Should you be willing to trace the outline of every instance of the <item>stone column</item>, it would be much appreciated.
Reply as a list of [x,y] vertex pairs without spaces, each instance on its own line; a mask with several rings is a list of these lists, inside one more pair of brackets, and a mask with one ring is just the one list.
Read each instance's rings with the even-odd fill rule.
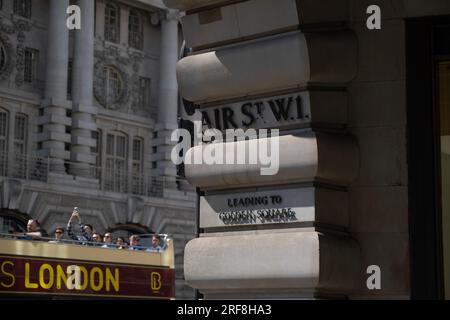
[[91,147],[96,147],[96,140],[92,138],[92,131],[97,131],[95,116],[97,113],[97,108],[93,106],[93,84],[94,62],[94,55],[95,1],[89,0],[77,0],[82,12],[81,25],[81,30],[75,30],[75,36],[72,98],[73,102],[72,121],[72,136],[71,159],[72,164],[70,172],[75,175],[87,177],[93,177],[95,171],[93,170],[96,163],[96,158],[91,153]]
[[38,153],[41,157],[48,157],[50,161],[50,170],[59,173],[65,173],[64,160],[68,160],[70,156],[69,152],[65,150],[65,143],[70,143],[70,135],[66,133],[66,126],[70,124],[70,118],[67,117],[67,110],[72,108],[67,99],[68,61],[68,43],[69,33],[66,23],[66,11],[69,4],[69,0],[49,0],[47,57],[46,66],[46,82],[44,99],[41,106],[44,110],[43,116],[38,119],[38,125],[43,125],[43,132],[38,135],[38,142],[43,143]]
[[[166,182],[175,181],[176,169],[170,158],[170,153],[173,147],[170,141],[170,136],[173,130],[177,128],[178,100],[178,88],[176,74],[176,66],[178,59],[178,32],[179,12],[175,10],[164,11],[161,23],[160,69],[159,89],[158,112],[157,124],[155,128],[157,132],[157,139],[153,142],[157,147],[157,155],[155,155],[158,160],[157,167],[154,174],[166,177]],[[174,185],[170,183],[165,186]]]

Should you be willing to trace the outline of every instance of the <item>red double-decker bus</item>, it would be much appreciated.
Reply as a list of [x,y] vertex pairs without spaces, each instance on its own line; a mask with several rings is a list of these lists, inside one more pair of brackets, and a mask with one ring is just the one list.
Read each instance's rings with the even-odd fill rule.
[[52,299],[61,298],[97,298],[120,299],[126,298],[135,299],[175,299],[175,290],[174,250],[172,238],[163,236],[164,250],[156,252],[125,250],[82,245],[74,243],[51,243],[43,241],[20,240],[7,235],[0,235],[0,299],[11,298],[35,298],[39,297]]

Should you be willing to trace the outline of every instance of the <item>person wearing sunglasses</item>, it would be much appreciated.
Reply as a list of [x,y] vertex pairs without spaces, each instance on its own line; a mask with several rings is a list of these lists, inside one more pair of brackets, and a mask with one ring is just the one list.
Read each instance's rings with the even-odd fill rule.
[[49,241],[49,243],[62,243],[63,241],[62,237],[63,239],[64,231],[65,231],[63,227],[58,226],[55,231],[55,236],[54,240]]
[[114,243],[113,245],[112,238],[112,234],[108,232],[104,234],[103,240],[104,244],[101,246],[104,248],[112,248],[116,247]]

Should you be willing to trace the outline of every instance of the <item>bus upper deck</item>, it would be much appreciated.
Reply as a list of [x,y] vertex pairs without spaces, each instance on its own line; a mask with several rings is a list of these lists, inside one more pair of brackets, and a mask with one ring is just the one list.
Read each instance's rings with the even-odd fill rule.
[[96,246],[82,245],[68,241],[60,243],[50,243],[44,239],[37,241],[16,239],[10,235],[0,235],[0,298],[11,297],[28,297],[39,296],[51,298],[63,297],[110,298],[148,298],[173,299],[175,295],[174,250],[172,238],[164,237],[165,247],[162,252],[155,252],[127,250],[121,250]]

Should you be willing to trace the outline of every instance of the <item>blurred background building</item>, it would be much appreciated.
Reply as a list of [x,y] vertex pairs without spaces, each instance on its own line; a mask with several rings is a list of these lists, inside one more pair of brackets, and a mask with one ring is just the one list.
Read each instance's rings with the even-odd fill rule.
[[[170,137],[171,130],[177,127],[178,109],[178,95],[175,70],[182,42],[179,30],[179,13],[170,11],[158,0],[115,1],[103,0],[2,0],[0,4],[0,232],[7,232],[12,228],[24,229],[28,218],[37,218],[45,233],[52,234],[56,226],[65,226],[74,206],[79,207],[83,222],[92,224],[96,230],[102,233],[109,231],[116,236],[127,236],[138,233],[165,233],[174,237],[177,263],[177,298],[193,298],[193,290],[185,286],[183,270],[183,251],[186,242],[195,236],[195,195],[184,180],[176,178],[176,168],[170,161],[171,142]],[[81,31],[69,30],[66,25],[67,17],[66,10],[73,3],[81,8]]]

